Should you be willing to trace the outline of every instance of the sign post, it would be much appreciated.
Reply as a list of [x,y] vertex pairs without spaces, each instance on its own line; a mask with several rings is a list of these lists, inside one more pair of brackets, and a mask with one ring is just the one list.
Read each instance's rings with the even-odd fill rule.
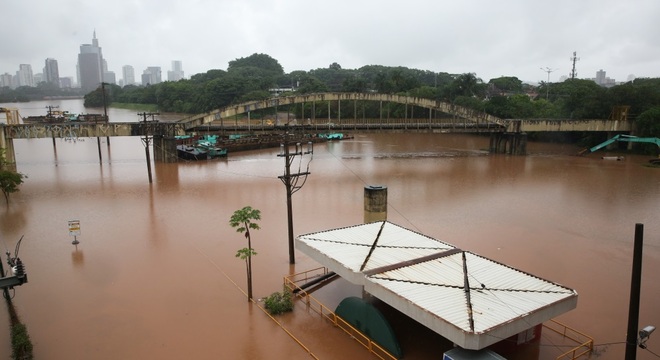
[[74,239],[71,243],[75,245],[79,244],[79,240],[78,242],[77,237],[81,234],[80,225],[80,221],[78,220],[69,220],[68,223],[69,235],[74,237]]

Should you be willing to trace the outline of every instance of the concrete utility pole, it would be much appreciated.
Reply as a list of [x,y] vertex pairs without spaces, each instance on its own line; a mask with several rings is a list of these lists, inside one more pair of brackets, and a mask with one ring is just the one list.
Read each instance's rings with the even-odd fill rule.
[[[302,160],[302,156],[308,154],[313,154],[313,144],[310,140],[307,145],[307,149],[303,152],[303,147],[300,142],[296,142],[294,152],[290,152],[290,142],[288,129],[288,125],[286,125],[287,130],[285,132],[283,141],[280,146],[280,154],[277,156],[285,158],[285,171],[284,175],[277,177],[282,181],[286,188],[287,194],[288,235],[289,259],[289,264],[295,264],[294,242],[293,229],[292,202],[291,195],[301,189],[305,183],[307,178],[310,174],[309,169],[309,165],[311,158],[307,164],[306,171],[300,172]],[[296,156],[301,156],[298,172],[293,174],[290,168],[293,161]]]
[[[145,147],[145,151],[149,181],[150,185],[152,183],[152,179],[151,164],[149,147],[151,143],[153,137],[154,129],[150,124],[158,121],[154,119],[154,115],[159,115],[159,113],[139,113],[138,115],[142,117],[143,119],[141,123],[142,129],[142,141]],[[149,116],[150,120],[147,120]]]
[[[104,111],[104,121],[108,123],[107,109],[107,105],[106,96],[105,85],[108,83],[102,82],[101,81],[102,99]],[[99,158],[99,162],[102,163],[102,157],[101,148],[100,137],[97,136],[97,145]],[[109,137],[106,137],[106,140],[109,147]]]
[[625,360],[635,360],[638,345],[637,336],[637,332],[639,320],[639,310],[641,283],[642,260],[643,244],[643,237],[644,225],[638,223],[635,227],[634,247],[632,273],[630,295],[629,307],[628,324],[626,342]]

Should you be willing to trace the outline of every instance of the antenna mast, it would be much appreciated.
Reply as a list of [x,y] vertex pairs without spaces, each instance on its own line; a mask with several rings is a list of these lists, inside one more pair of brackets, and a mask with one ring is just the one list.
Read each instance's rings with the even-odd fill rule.
[[574,50],[573,55],[570,59],[572,62],[572,71],[570,75],[571,79],[575,79],[576,75],[577,77],[576,68],[576,61],[580,60],[580,58],[576,56],[576,50],[575,52]]

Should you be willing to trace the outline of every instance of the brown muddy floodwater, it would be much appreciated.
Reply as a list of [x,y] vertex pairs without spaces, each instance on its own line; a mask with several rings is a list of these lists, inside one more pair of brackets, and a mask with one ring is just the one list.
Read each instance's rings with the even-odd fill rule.
[[[232,154],[225,160],[153,165],[154,183],[149,185],[143,145],[138,137],[102,139],[102,160],[100,164],[96,139],[85,138],[74,141],[40,139],[15,141],[18,170],[29,176],[8,205],[0,207],[0,246],[3,253],[24,236],[20,254],[29,275],[29,283],[15,289],[14,303],[33,340],[36,359],[305,359],[312,358],[280,326],[266,316],[259,307],[246,301],[245,264],[234,256],[237,249],[246,246],[244,237],[228,225],[233,211],[249,205],[262,211],[261,229],[252,233],[257,256],[253,260],[255,297],[263,297],[282,289],[282,276],[320,266],[297,250],[295,267],[288,264],[285,188],[278,178],[285,166],[276,149]],[[293,195],[295,235],[362,223],[364,185],[388,186],[388,220],[465,249],[572,288],[579,292],[578,307],[557,319],[595,338],[600,359],[622,359],[625,348],[633,241],[635,223],[645,224],[640,324],[660,326],[660,272],[660,170],[644,166],[649,157],[627,155],[623,161],[600,160],[603,153],[578,158],[573,146],[529,143],[529,156],[487,155],[488,137],[441,134],[355,134],[355,139],[316,145],[306,186]],[[277,319],[319,359],[374,358],[355,342],[298,302],[295,311]],[[441,358],[442,340],[417,325],[395,323],[406,359]],[[360,290],[340,280],[318,291],[318,297],[333,309],[344,297],[358,294]],[[556,345],[544,334],[536,355],[517,358],[552,359],[568,349]],[[0,312],[0,359],[9,359],[10,349],[7,311]],[[73,218],[81,221],[80,245],[72,246],[67,224]],[[660,354],[660,339],[651,336],[648,349]],[[638,349],[638,359],[655,359],[650,352]]]

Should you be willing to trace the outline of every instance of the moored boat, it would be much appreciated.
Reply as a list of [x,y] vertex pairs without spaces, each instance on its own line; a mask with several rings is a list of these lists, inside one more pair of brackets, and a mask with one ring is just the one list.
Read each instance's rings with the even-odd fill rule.
[[187,160],[204,160],[208,159],[208,152],[193,146],[187,145],[177,145],[177,156],[182,159]]
[[197,140],[197,143],[195,147],[203,151],[206,151],[210,158],[215,158],[227,156],[227,152],[228,152],[227,148],[217,147],[217,136],[206,136],[201,139]]

